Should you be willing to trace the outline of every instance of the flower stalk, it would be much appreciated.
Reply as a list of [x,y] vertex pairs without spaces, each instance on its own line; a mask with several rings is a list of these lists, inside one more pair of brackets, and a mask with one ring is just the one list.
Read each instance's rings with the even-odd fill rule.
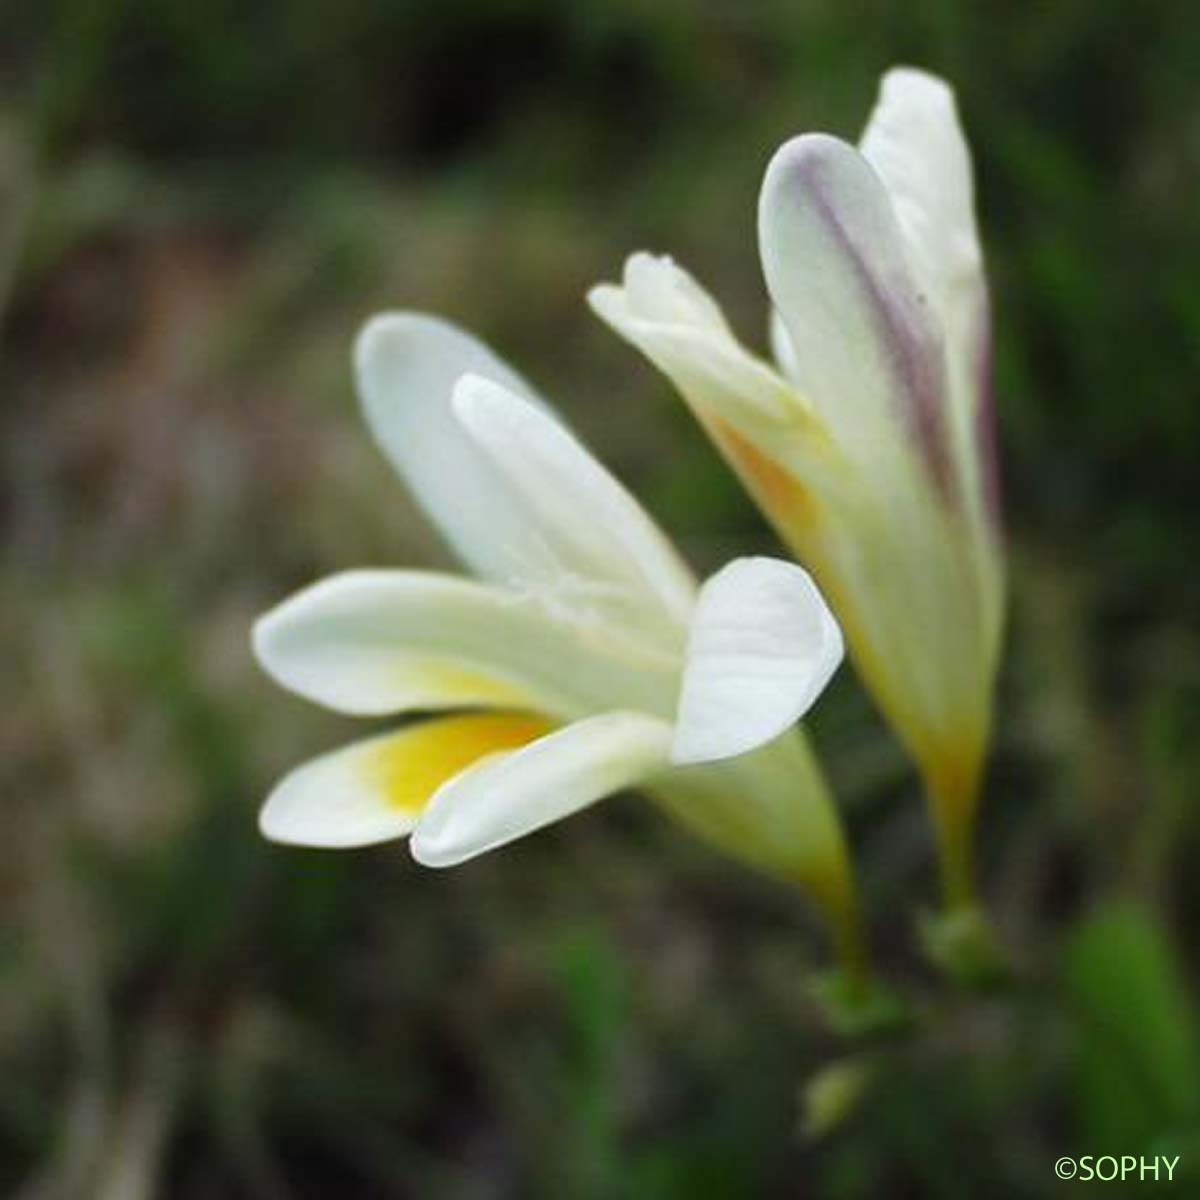
[[980,773],[977,760],[952,759],[926,776],[926,788],[939,851],[943,907],[948,914],[974,909],[977,903],[974,858],[974,833],[980,786]]

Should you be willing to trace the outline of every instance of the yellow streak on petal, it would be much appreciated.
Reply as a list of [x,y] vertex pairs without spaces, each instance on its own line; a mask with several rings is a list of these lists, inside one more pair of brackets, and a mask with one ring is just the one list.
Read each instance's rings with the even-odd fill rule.
[[764,454],[726,422],[715,417],[708,420],[712,435],[734,469],[777,528],[800,532],[815,521],[817,507],[813,498],[796,477]]
[[434,659],[413,659],[404,664],[403,677],[414,698],[410,706],[416,707],[423,703],[432,707],[453,706],[463,707],[468,704],[491,705],[515,708],[530,704],[532,696],[518,685],[481,671]]
[[544,735],[553,727],[549,721],[536,715],[517,713],[481,713],[438,718],[406,728],[389,737],[380,738],[364,757],[361,766],[368,786],[379,791],[391,806],[407,813],[417,815],[441,785],[482,758],[493,753],[514,750]]

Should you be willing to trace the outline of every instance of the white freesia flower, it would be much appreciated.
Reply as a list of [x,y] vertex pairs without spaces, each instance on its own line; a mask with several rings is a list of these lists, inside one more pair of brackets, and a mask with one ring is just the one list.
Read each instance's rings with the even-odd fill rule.
[[617,790],[637,785],[700,835],[761,869],[805,886],[830,916],[845,948],[855,939],[855,900],[839,823],[803,734],[790,728],[815,700],[843,656],[840,632],[809,576],[794,565],[764,558],[738,559],[698,589],[688,569],[644,511],[559,423],[518,376],[469,335],[435,317],[394,313],[371,320],[356,345],[357,380],[366,416],[376,440],[441,531],[480,580],[418,570],[359,570],[333,576],[303,590],[258,620],[253,645],[264,668],[285,687],[340,712],[372,716],[420,711],[438,714],[318,758],[287,775],[264,804],[260,827],[273,840],[315,846],[356,846],[411,835],[411,853],[426,866],[451,866],[556,821]]
[[622,286],[598,286],[589,297],[595,311],[669,376],[798,558],[811,567],[845,629],[855,664],[925,776],[941,841],[948,894],[957,904],[969,901],[969,837],[990,724],[992,690],[1002,628],[1003,574],[994,457],[988,298],[975,222],[971,162],[948,85],[924,72],[899,68],[885,76],[877,105],[858,148],[820,133],[797,137],[778,150],[765,175],[759,206],[760,253],[771,300],[775,367],[742,348],[710,295],[670,260],[637,253],[626,264]]

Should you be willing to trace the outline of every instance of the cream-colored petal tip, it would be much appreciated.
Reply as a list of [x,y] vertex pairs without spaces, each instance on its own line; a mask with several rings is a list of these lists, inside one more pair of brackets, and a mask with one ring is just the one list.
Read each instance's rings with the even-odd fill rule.
[[414,821],[413,815],[392,807],[364,781],[355,778],[358,754],[356,746],[329,754],[298,767],[280,781],[261,808],[258,821],[260,832],[268,840],[282,844],[315,848],[337,849],[367,846],[403,837],[410,832]]
[[921,68],[903,65],[899,65],[889,69],[882,77],[880,87],[882,100],[886,102],[904,97],[920,98],[928,103],[952,104],[955,91],[945,79]]
[[274,635],[278,620],[277,607],[261,614],[253,623],[250,633],[250,646],[254,658],[264,672],[274,679],[276,676],[273,663],[274,657],[273,649]]
[[627,283],[636,282],[643,279],[668,277],[679,270],[670,255],[641,250],[632,253],[627,257],[623,266],[623,277]]
[[331,577],[308,586],[284,600],[257,618],[251,629],[251,647],[255,659],[265,674],[281,687],[319,703],[327,702],[322,688],[314,686],[313,671],[301,652],[303,648],[304,619],[315,601],[320,602],[329,591],[332,579],[342,582],[347,576]]
[[378,313],[370,317],[362,326],[355,340],[353,354],[354,363],[360,374],[365,373],[381,355],[393,353],[413,339],[420,339],[431,333],[435,336],[446,334],[453,336],[462,335],[462,331],[450,322],[431,314],[407,310],[397,310]]
[[764,177],[763,196],[768,196],[780,188],[798,184],[806,191],[817,187],[822,181],[823,173],[828,170],[837,170],[847,164],[862,165],[865,161],[857,148],[842,139],[823,133],[806,133],[793,138],[782,144],[771,158]]
[[[351,715],[380,715],[412,709],[521,702],[513,687],[469,655],[456,653],[454,631],[469,645],[472,626],[491,608],[497,621],[505,618],[505,603],[496,603],[483,585],[430,572],[358,569],[330,576],[306,587],[257,619],[251,635],[253,653],[264,671],[281,686],[316,703]],[[440,650],[433,650],[430,639],[438,639]]]
[[[412,858],[423,867],[434,869],[446,869],[460,865],[503,843],[489,827],[481,832],[480,826],[489,825],[488,814],[477,814],[471,802],[486,787],[490,769],[517,752],[500,752],[488,756],[462,772],[456,781],[461,786],[452,792],[436,793],[411,834],[408,845]],[[462,786],[471,788],[466,806],[455,802],[455,797],[463,794]]]
[[587,292],[586,298],[589,306],[594,314],[611,326],[619,330],[632,327],[636,320],[632,310],[629,297],[624,286],[611,283],[602,283],[594,286]]

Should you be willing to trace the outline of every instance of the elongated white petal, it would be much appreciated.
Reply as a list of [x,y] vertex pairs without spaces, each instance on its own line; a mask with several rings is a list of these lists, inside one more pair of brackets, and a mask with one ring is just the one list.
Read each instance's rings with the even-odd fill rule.
[[[576,577],[596,590],[592,600],[602,611],[618,608],[627,600],[631,610],[645,608],[648,596],[656,599],[667,623],[682,628],[690,614],[696,589],[692,576],[667,539],[622,485],[559,423],[509,389],[476,375],[467,375],[455,386],[454,408],[468,431],[528,510],[530,521],[557,551],[556,556]],[[569,601],[588,605],[587,591]]]
[[835,138],[812,133],[787,142],[775,155],[767,171],[760,198],[759,233],[764,272],[772,298],[785,325],[794,355],[791,369],[800,388],[832,428],[839,445],[866,468],[877,470],[900,453],[922,465],[936,485],[946,487],[952,469],[945,419],[945,374],[941,330],[931,311],[930,296],[920,288],[889,194],[878,174],[856,149]]
[[675,383],[688,402],[726,420],[784,422],[800,420],[804,415],[804,401],[795,395],[769,366],[741,346],[713,300],[700,285],[671,259],[640,252],[626,260],[622,285],[602,284],[591,289],[587,300],[595,313],[648,358]]
[[946,320],[962,314],[976,327],[983,283],[982,256],[975,220],[972,171],[968,147],[959,124],[953,92],[943,80],[919,70],[898,67],[884,76],[878,101],[859,145],[863,154],[884,181],[923,282]]
[[811,405],[783,375],[741,345],[705,290],[669,258],[637,253],[626,262],[622,286],[606,284],[593,288],[587,297],[595,313],[667,375],[738,475],[778,522],[781,510],[810,509],[817,489],[831,493],[842,485],[842,457]]
[[[480,575],[538,595],[547,603],[628,628],[645,615],[657,638],[673,624],[677,640],[694,585],[677,557],[640,508],[556,422],[524,382],[475,338],[436,318],[402,313],[373,318],[360,336],[355,355],[363,407],[378,442],[457,553]],[[482,412],[470,432],[451,404],[455,386],[467,374],[498,386],[540,411],[538,447],[542,466],[569,456],[581,482],[557,498],[536,480],[523,480],[522,448]],[[590,502],[602,491],[605,497],[606,534],[566,510],[582,498]],[[635,552],[635,565],[611,551],[615,535]]]
[[795,349],[778,310],[772,307],[769,316],[769,337],[772,356],[776,365],[784,377],[793,382],[798,383],[798,372]]
[[798,566],[775,559],[758,557],[735,560],[704,583],[691,627],[671,759],[680,764],[710,761],[742,754],[777,737],[806,713],[829,681],[844,655],[843,639],[837,623],[809,574]]
[[665,771],[671,732],[669,724],[637,713],[613,712],[578,721],[512,753],[494,758],[455,778],[438,791],[423,814],[412,837],[411,849],[415,859],[430,867],[449,867],[498,847],[563,818],[612,793]]
[[729,332],[728,324],[719,306],[704,288],[669,256],[658,256],[645,252],[636,252],[627,258],[623,273],[623,284],[630,306],[642,319],[660,325],[684,326],[698,330],[707,329],[713,333]]
[[889,71],[882,81],[880,97],[861,140],[861,151],[885,183],[916,271],[936,313],[945,337],[949,405],[947,419],[967,505],[984,538],[993,538],[1000,520],[993,425],[989,302],[974,208],[974,188],[969,150],[958,119],[953,92],[945,82],[920,70],[902,68]]
[[523,577],[529,562],[540,557],[536,531],[528,526],[526,513],[514,503],[509,487],[455,419],[451,406],[452,387],[468,371],[492,379],[531,399],[535,392],[482,342],[447,321],[420,313],[398,312],[373,317],[361,331],[354,352],[358,388],[365,416],[378,444],[456,553],[480,575],[507,582]]
[[472,714],[436,719],[356,743],[308,762],[290,773],[274,789],[260,813],[260,830],[270,840],[291,844],[332,848],[363,846],[408,835],[433,792],[445,782],[484,757],[519,747],[544,734],[550,726],[541,718],[517,714]]
[[375,715],[408,710],[474,706],[535,708],[566,717],[624,703],[669,712],[678,669],[671,655],[651,656],[632,643],[548,613],[538,599],[491,585],[431,572],[395,570],[358,570],[335,575],[301,591],[261,618],[254,630],[254,650],[265,669],[285,687],[326,706],[356,715]]

